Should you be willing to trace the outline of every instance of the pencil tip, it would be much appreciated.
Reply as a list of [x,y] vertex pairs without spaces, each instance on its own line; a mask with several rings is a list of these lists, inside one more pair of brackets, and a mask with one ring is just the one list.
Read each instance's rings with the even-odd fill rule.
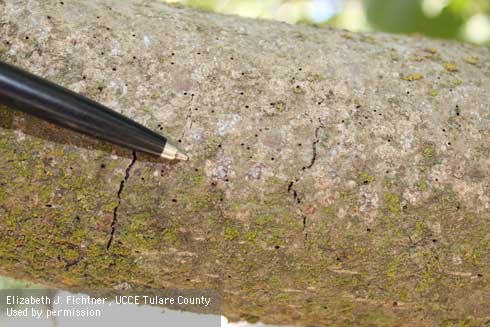
[[177,151],[177,153],[175,155],[175,159],[180,160],[186,161],[188,160],[188,156],[185,154],[181,152]]

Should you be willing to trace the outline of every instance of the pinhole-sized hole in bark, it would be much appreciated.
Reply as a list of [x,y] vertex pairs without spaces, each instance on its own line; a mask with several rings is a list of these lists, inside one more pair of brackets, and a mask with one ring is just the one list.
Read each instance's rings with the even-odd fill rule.
[[177,202],[177,198],[176,200],[175,198],[171,200],[172,202],[176,203]]
[[84,74],[82,77],[83,80],[86,80],[86,76]]
[[187,94],[187,92],[182,93],[184,94],[185,97]]
[[115,67],[113,67],[112,70],[115,71],[118,69]]
[[25,39],[28,40],[29,38],[29,36],[25,36]]
[[53,207],[52,206],[51,204],[46,204],[45,206],[49,208]]
[[105,164],[101,164],[100,166],[103,170],[106,166]]
[[138,58],[135,56],[132,57],[134,60]]
[[480,273],[478,273],[477,276],[478,277],[480,278],[484,276]]
[[244,92],[240,92],[240,95],[244,95]]
[[298,143],[298,146],[301,147],[303,145],[300,143]]
[[242,146],[244,146],[244,143],[239,144]]
[[451,142],[448,142],[447,145],[450,146],[451,146]]
[[398,304],[395,300],[393,303],[393,306],[397,306]]
[[244,105],[246,106],[244,107],[248,109],[250,107],[248,105]]
[[234,58],[232,57],[230,57],[230,60],[234,60]]
[[216,110],[211,110],[211,113],[214,113],[215,111]]
[[106,53],[102,52],[99,54],[103,55]]
[[183,141],[180,139],[179,138],[178,143],[181,143]]
[[219,143],[218,148],[221,148],[223,146],[220,144]]
[[366,229],[367,232],[371,232],[371,229],[369,228]]
[[277,245],[276,244],[275,249],[279,249],[280,247],[281,246]]
[[408,91],[405,93],[408,95],[411,93]]
[[345,123],[345,120],[341,120],[341,123]]
[[197,55],[200,55],[202,53],[198,52],[197,51]]
[[361,108],[361,105],[356,105],[357,110],[358,109]]
[[245,148],[248,150],[250,150],[250,147],[248,146]]
[[340,262],[342,260],[338,257],[335,259]]
[[438,182],[438,178],[436,178],[435,181]]
[[272,156],[271,161],[274,161],[276,159],[273,157]]
[[174,62],[171,62],[171,65],[174,65]]
[[133,37],[136,37],[136,34],[132,34]]
[[175,56],[175,52],[174,54],[172,51],[171,56]]
[[97,88],[99,92],[102,92],[103,91],[103,87],[100,86]]
[[258,137],[258,134],[255,134],[255,137]]
[[47,16],[48,21],[50,18],[51,20],[51,16]]
[[108,27],[106,27],[106,30],[109,31],[111,29]]
[[100,16],[96,16],[97,19],[100,19]]
[[456,205],[456,209],[459,210],[460,208],[459,204],[457,207]]
[[60,5],[64,5],[64,2],[60,2]]
[[229,278],[232,278],[232,276],[230,275],[226,276]]

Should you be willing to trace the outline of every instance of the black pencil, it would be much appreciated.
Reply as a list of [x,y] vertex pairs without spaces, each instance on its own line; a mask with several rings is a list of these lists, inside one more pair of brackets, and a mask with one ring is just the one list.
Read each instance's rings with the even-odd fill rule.
[[98,103],[65,88],[6,63],[0,61],[0,103],[69,129],[102,139],[134,150],[148,153],[168,159],[187,160],[187,156],[167,141],[165,137],[118,113]]

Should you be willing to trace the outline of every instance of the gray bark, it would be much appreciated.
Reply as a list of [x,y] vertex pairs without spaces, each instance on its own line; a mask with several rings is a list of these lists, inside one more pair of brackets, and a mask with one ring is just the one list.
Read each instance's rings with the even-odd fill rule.
[[133,288],[221,288],[223,313],[227,318],[289,325],[414,326],[484,325],[490,315],[490,235],[489,48],[412,36],[366,34],[206,13],[152,1],[55,1],[0,0],[0,60],[12,63],[90,97],[170,137],[192,157],[189,162],[164,162],[61,129],[5,107],[0,110],[0,272],[55,287],[110,288],[128,285]]

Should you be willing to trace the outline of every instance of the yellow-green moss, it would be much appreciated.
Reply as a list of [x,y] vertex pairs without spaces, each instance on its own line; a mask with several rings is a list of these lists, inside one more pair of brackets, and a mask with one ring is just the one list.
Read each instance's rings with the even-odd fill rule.
[[452,72],[457,72],[459,70],[456,64],[452,63],[447,63],[447,62],[443,64],[444,67],[447,71]]
[[472,65],[476,65],[478,63],[479,59],[477,56],[466,56],[468,57],[464,57],[463,60],[468,63]]
[[365,172],[361,172],[358,176],[357,178],[358,182],[362,184],[366,184],[370,183],[374,181],[374,177]]
[[423,75],[418,73],[414,73],[409,75],[403,76],[401,78],[402,80],[409,81],[414,81],[419,80],[423,78]]
[[239,238],[240,234],[240,232],[238,229],[230,227],[226,227],[225,230],[225,232],[224,239],[228,241],[235,240],[233,239]]
[[388,192],[384,192],[383,195],[384,207],[393,213],[400,213],[400,198],[398,195]]

